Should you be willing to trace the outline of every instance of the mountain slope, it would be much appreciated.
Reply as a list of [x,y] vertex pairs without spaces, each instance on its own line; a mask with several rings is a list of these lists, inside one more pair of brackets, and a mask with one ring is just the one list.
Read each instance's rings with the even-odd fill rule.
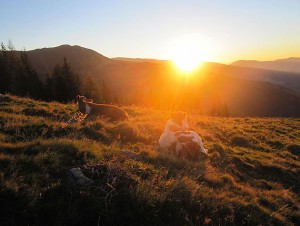
[[248,67],[265,69],[272,70],[284,71],[289,72],[300,73],[300,58],[296,58],[292,57],[292,58],[281,59],[272,61],[263,61],[247,60],[243,60],[237,61],[232,63],[233,66],[237,66]]
[[158,63],[166,63],[170,61],[166,60],[159,60],[155,59],[141,58],[133,58],[119,57],[115,57],[117,58],[112,58],[112,60],[122,61],[133,62],[143,62]]
[[62,64],[64,56],[71,63],[72,67],[76,72],[85,74],[92,73],[97,70],[103,65],[113,63],[113,61],[106,57],[92,50],[78,46],[62,45],[57,47],[49,48],[38,49],[30,51],[27,51],[28,56],[32,63],[34,67],[43,77],[45,73],[51,73],[55,65]]
[[98,81],[105,80],[114,94],[121,98],[135,99],[134,103],[139,103],[143,105],[150,105],[157,106],[161,108],[170,108],[174,107],[183,110],[197,111],[206,114],[211,114],[212,104],[219,104],[214,102],[217,95],[222,101],[227,104],[231,115],[242,116],[278,116],[293,117],[300,116],[300,98],[289,89],[263,81],[253,81],[241,78],[239,73],[234,74],[225,65],[225,70],[219,69],[213,64],[208,65],[193,76],[187,81],[179,76],[172,66],[168,64],[144,63],[132,63],[124,62],[119,64],[104,66]]
[[300,116],[300,99],[296,95],[300,95],[300,76],[290,73],[238,67],[213,63],[208,63],[195,73],[188,79],[183,78],[169,61],[164,61],[148,60],[140,62],[136,62],[136,60],[113,60],[105,57],[94,51],[77,46],[59,46],[59,47],[30,51],[28,53],[29,57],[33,64],[40,74],[51,71],[54,65],[62,62],[63,57],[67,57],[73,70],[79,73],[81,77],[90,76],[98,83],[100,88],[104,80],[111,93],[112,97],[125,104],[138,104],[147,105],[163,108],[178,109],[201,112],[204,114],[211,114],[213,106],[222,103],[228,106],[231,115],[242,116]]
[[294,92],[300,97],[300,74],[296,73],[270,70],[256,68],[227,65],[219,64],[213,63],[215,64],[208,65],[207,71],[209,72],[232,76],[236,78],[240,78],[248,80],[261,81],[266,82],[284,87]]

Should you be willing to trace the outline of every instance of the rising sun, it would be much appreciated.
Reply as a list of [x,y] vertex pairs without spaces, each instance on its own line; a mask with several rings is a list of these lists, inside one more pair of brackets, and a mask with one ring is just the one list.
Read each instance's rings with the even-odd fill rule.
[[203,62],[203,60],[196,56],[193,56],[192,52],[188,53],[187,51],[187,53],[183,53],[178,55],[179,56],[174,57],[173,61],[175,65],[180,71],[185,72],[191,72],[196,69],[200,67]]
[[211,51],[212,49],[210,44],[205,40],[195,37],[188,36],[180,38],[173,42],[171,47],[172,49],[172,55],[171,57],[174,64],[178,69],[180,71],[186,73],[190,73],[194,71],[199,68],[202,64],[203,62],[208,61],[211,59]]

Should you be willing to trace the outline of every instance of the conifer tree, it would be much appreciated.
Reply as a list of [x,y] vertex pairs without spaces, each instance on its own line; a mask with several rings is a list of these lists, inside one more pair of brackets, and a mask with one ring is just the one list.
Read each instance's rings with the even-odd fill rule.
[[6,52],[7,50],[4,44],[2,43],[1,42],[0,59],[0,93],[4,93],[9,92],[10,82],[10,77],[8,71],[7,53]]
[[101,102],[101,98],[98,86],[97,85],[91,77],[92,76],[87,76],[82,85],[82,95],[87,96],[85,97],[91,98],[96,102]]
[[111,103],[111,94],[105,83],[105,82],[103,79],[101,92],[102,96],[102,99],[103,103]]
[[53,81],[52,77],[48,74],[47,76],[46,74],[46,79],[44,87],[44,99],[48,101],[53,100],[54,98],[54,92]]
[[62,102],[66,102],[70,101],[75,98],[78,93],[79,95],[81,83],[80,85],[80,83],[79,76],[72,71],[70,66],[66,59],[67,58],[64,58],[64,62],[62,66],[58,65],[55,66],[53,70],[52,75],[46,79],[46,83],[45,86],[46,92],[49,92],[48,96],[48,100],[51,95],[53,99]]
[[43,97],[43,88],[42,83],[33,67],[30,62],[25,51],[19,52],[15,51],[15,49],[10,39],[7,47],[1,42],[0,66],[0,70],[1,74],[0,79],[0,92],[8,92],[16,95],[23,96],[28,96],[33,98],[37,98],[39,99]]
[[26,80],[26,84],[25,82],[26,88],[27,89],[25,89],[28,96],[33,98],[40,99],[44,97],[43,90],[43,85],[37,74],[28,58],[28,57],[25,51],[22,51],[21,54],[22,70],[24,70],[24,77]]

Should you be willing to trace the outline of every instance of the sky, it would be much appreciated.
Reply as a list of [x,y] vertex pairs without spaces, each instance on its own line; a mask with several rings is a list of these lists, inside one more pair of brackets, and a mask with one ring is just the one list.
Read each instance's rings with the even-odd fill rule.
[[78,45],[94,50],[110,58],[115,57],[170,59],[182,48],[187,48],[201,53],[206,60],[224,63],[230,63],[236,60],[271,60],[292,57],[300,57],[300,0],[294,0],[147,0],[29,0],[0,0],[0,42],[7,44],[10,39],[17,50],[25,49],[30,50],[39,48],[59,46],[63,44]]

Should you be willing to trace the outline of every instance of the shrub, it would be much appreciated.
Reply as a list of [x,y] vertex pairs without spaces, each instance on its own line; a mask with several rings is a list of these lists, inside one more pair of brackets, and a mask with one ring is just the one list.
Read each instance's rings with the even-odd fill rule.
[[31,108],[26,108],[22,110],[23,111],[21,112],[27,116],[37,116],[48,117],[53,115],[51,114],[50,114],[48,110],[42,109],[37,109],[30,107]]
[[80,130],[85,136],[91,139],[96,140],[107,141],[107,135],[103,132],[95,129],[95,128],[87,126],[85,126],[80,129]]
[[49,128],[47,124],[43,122],[39,122],[41,123],[27,123],[22,125],[16,126],[7,126],[7,128],[5,128],[5,132],[11,136],[11,140],[14,141],[27,141],[34,140],[45,134],[48,130]]
[[119,139],[123,142],[135,142],[144,141],[145,139],[145,137],[141,134],[139,132],[138,128],[128,122],[121,122],[111,129],[111,133],[114,137],[114,139]]
[[210,155],[211,164],[215,166],[220,166],[220,164],[221,164],[227,159],[227,155],[226,152],[221,144],[217,143],[214,143],[211,150],[212,150],[212,153]]
[[218,143],[214,143],[212,148],[213,150],[218,151],[221,156],[225,156],[225,152],[223,146],[222,145]]
[[218,174],[214,173],[206,173],[203,178],[205,182],[206,182],[211,186],[217,188],[224,186],[224,182],[222,178]]
[[300,158],[300,145],[296,144],[291,144],[287,146],[287,150],[294,155],[299,156]]
[[284,145],[279,141],[278,141],[271,140],[267,141],[267,145],[268,143],[272,148],[276,148],[279,149],[283,148]]
[[244,147],[249,147],[250,145],[249,141],[246,137],[237,135],[237,136],[232,137],[231,139],[231,143],[234,145]]

